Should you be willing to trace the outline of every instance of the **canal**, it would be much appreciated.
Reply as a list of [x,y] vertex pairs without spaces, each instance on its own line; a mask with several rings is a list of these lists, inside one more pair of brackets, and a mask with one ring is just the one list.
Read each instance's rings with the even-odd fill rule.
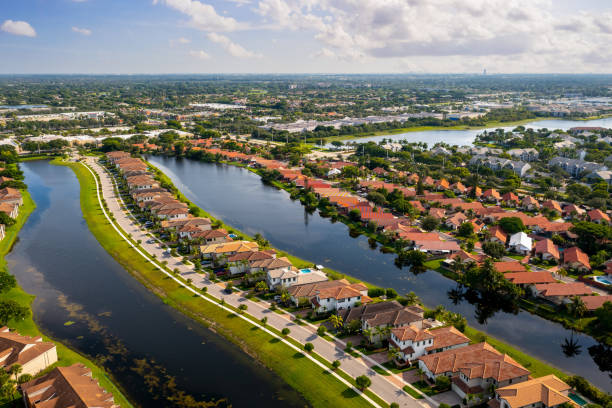
[[[413,290],[427,306],[433,307],[439,304],[466,317],[470,325],[492,336],[502,339],[529,354],[568,372],[581,375],[602,389],[612,392],[612,384],[609,377],[610,367],[598,367],[608,360],[602,356],[611,350],[599,346],[592,337],[568,331],[560,325],[522,311],[512,313],[492,310],[485,305],[452,296],[457,284],[432,270],[415,276],[406,269],[399,269],[394,265],[395,254],[383,254],[377,249],[371,249],[367,237],[350,238],[347,226],[339,222],[333,223],[315,213],[309,215],[299,201],[291,201],[288,193],[262,183],[259,176],[239,167],[155,156],[149,160],[161,169],[188,198],[214,216],[250,235],[261,233],[275,247],[299,257],[383,287],[393,287],[401,295]],[[567,340],[571,343],[576,342],[579,347],[572,350],[562,347]]]
[[[491,131],[501,128],[509,132],[518,126],[500,126],[483,129],[451,130],[433,130],[409,132],[387,135],[372,136],[353,138],[343,140],[343,143],[362,143],[373,141],[377,143],[383,139],[396,141],[405,140],[409,142],[426,142],[431,149],[436,143],[442,142],[451,145],[470,145],[474,142],[476,135],[483,133],[485,131]],[[523,124],[524,127],[533,129],[546,128],[550,130],[567,130],[573,127],[582,127],[587,126],[612,128],[612,118],[603,118],[583,121],[555,119],[539,120]],[[333,146],[328,143],[327,147]]]
[[111,374],[137,407],[176,407],[193,406],[180,399],[185,393],[204,403],[222,400],[219,406],[250,407],[305,407],[308,403],[281,379],[223,337],[191,320],[164,303],[124,270],[99,244],[89,231],[80,209],[78,180],[70,168],[38,161],[21,163],[29,189],[37,207],[19,234],[19,240],[7,258],[10,272],[14,274],[25,291],[36,296],[33,306],[34,319],[43,332],[95,360]]

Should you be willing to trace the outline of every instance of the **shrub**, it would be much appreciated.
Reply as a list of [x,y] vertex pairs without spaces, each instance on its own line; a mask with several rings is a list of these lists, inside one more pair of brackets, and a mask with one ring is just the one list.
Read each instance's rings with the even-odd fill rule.
[[371,385],[371,381],[370,378],[364,375],[360,375],[362,376],[359,376],[355,379],[357,387],[362,391],[367,388]]
[[399,404],[395,402],[394,402],[390,404],[390,408],[399,408]]
[[264,327],[267,323],[267,319],[268,321],[267,317],[262,317],[260,321],[261,321],[261,322]]
[[325,326],[319,326],[317,330],[317,334],[322,337],[323,336],[325,335],[326,331],[326,330]]
[[449,405],[445,403],[440,403],[438,408],[451,408],[450,405]]
[[314,345],[312,343],[308,342],[304,344],[304,350],[309,353],[311,353],[314,349]]
[[290,333],[290,329],[285,327],[281,330],[281,334],[284,336],[286,336]]
[[435,379],[436,386],[437,388],[441,389],[445,389],[450,387],[450,382],[451,384],[450,378],[449,378],[445,376],[440,376]]
[[381,288],[373,288],[368,290],[368,297],[372,298],[377,297],[379,297],[385,294],[385,290]]
[[392,288],[388,288],[385,290],[385,294],[387,298],[392,299],[396,298],[398,295],[398,293]]
[[335,360],[332,362],[332,366],[334,370],[335,370],[340,367],[341,363],[339,360]]

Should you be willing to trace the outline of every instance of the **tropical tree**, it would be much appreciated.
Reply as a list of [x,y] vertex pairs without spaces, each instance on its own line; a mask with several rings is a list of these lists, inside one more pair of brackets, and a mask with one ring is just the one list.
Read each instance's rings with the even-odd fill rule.
[[583,318],[582,317],[588,310],[582,299],[578,296],[575,296],[571,298],[571,302],[568,307],[572,314],[573,315],[579,318]]
[[364,375],[363,375],[356,377],[355,381],[358,388],[362,391],[369,387],[371,385],[371,381],[370,378]]
[[340,316],[336,314],[332,314],[328,319],[328,320],[332,325],[335,329],[337,329],[343,326],[343,318]]

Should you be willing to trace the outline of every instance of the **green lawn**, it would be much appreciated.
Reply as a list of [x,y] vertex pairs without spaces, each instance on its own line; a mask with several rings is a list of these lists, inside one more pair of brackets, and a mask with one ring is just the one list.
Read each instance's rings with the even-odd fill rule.
[[[117,386],[115,386],[107,374],[100,367],[96,366],[93,362],[62,344],[42,334],[36,325],[30,312],[30,317],[18,322],[9,322],[8,326],[12,329],[17,330],[20,334],[32,336],[42,336],[46,340],[53,341],[56,345],[58,356],[58,362],[52,366],[68,366],[78,362],[84,364],[92,370],[93,377],[97,379],[102,387],[113,394],[116,402],[123,408],[133,407]],[[10,251],[17,237],[18,233],[34,210],[36,206],[30,195],[26,190],[22,192],[24,204],[21,207],[15,225],[7,228],[5,237],[0,243],[0,269],[3,271],[8,271],[6,261],[4,258]],[[21,305],[30,308],[35,296],[26,293],[21,287],[17,287],[9,291],[0,295],[0,299],[4,300],[9,299],[16,301]]]
[[354,391],[335,379],[325,370],[268,334],[255,328],[236,316],[192,294],[155,268],[131,248],[127,242],[120,238],[109,222],[105,219],[97,201],[94,179],[84,166],[74,163],[65,163],[76,173],[81,185],[81,205],[85,219],[92,233],[101,244],[123,267],[168,304],[202,324],[213,327],[215,331],[238,345],[259,361],[274,371],[290,385],[297,390],[315,407],[344,406],[366,407],[370,405]]

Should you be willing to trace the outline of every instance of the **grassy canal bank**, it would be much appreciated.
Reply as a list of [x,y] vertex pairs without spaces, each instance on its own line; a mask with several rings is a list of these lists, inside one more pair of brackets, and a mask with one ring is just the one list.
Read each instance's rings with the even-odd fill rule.
[[230,313],[194,295],[171,279],[138,254],[132,246],[120,237],[105,217],[97,200],[95,180],[84,165],[76,163],[55,163],[69,166],[77,175],[81,188],[81,205],[84,217],[92,233],[104,248],[131,274],[166,303],[193,319],[217,332],[240,347],[248,354],[272,370],[307,399],[314,407],[345,406],[366,407],[370,405],[353,390],[332,377],[330,373],[269,334],[236,317],[235,313]]
[[[123,408],[129,408],[133,406],[105,372],[92,361],[57,341],[42,334],[33,319],[31,305],[36,297],[27,293],[20,287],[18,286],[0,295],[0,300],[13,300],[22,306],[27,307],[30,311],[29,316],[20,321],[13,321],[9,322],[8,327],[16,330],[23,335],[34,336],[42,336],[45,340],[52,341],[56,344],[58,359],[59,361],[45,371],[50,371],[53,367],[60,366],[67,366],[77,363],[82,363],[92,370],[93,377],[97,379],[102,387],[113,394],[115,402]],[[10,251],[16,241],[19,232],[27,220],[29,216],[37,206],[27,191],[23,191],[23,204],[21,208],[15,224],[6,229],[6,236],[0,243],[0,270],[4,272],[9,272],[5,257]],[[0,404],[8,401],[0,401]]]

